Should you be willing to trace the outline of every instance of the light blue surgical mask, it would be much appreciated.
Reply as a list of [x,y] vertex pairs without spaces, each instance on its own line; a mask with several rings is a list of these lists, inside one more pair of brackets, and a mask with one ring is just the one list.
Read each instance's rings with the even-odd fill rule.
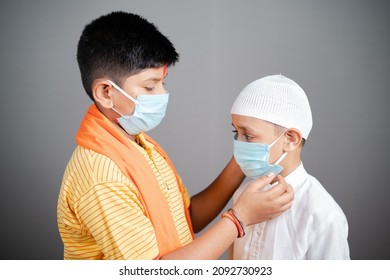
[[260,143],[245,142],[237,140],[237,135],[234,136],[234,156],[236,161],[245,175],[252,179],[256,179],[264,176],[272,172],[277,176],[284,168],[278,165],[285,157],[289,153],[285,152],[274,164],[269,164],[270,149],[284,134],[284,133],[275,140],[270,144]]
[[132,115],[123,115],[114,108],[111,108],[121,116],[121,117],[117,119],[122,128],[130,135],[136,135],[140,133],[149,131],[159,125],[165,115],[168,102],[169,98],[169,93],[156,94],[152,94],[138,95],[136,99],[135,99],[114,83],[108,80],[109,83],[115,88],[129,99],[136,104],[134,112]]

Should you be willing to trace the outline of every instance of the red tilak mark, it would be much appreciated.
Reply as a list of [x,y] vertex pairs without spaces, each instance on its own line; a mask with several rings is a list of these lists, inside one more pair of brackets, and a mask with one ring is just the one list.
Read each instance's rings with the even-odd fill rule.
[[163,68],[164,66],[163,71],[163,77],[167,76],[166,75],[167,69],[167,64],[164,64]]

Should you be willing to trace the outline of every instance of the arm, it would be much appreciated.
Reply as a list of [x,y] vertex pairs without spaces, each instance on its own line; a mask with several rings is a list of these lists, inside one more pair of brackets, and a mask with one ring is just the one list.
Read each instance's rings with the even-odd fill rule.
[[[291,187],[287,185],[284,179],[278,175],[278,184],[269,190],[264,192],[259,192],[259,190],[267,185],[272,181],[273,177],[266,176],[252,182],[241,195],[233,207],[245,227],[274,217],[280,214],[286,210],[291,206],[293,195]],[[192,242],[183,247],[178,249],[163,256],[162,259],[218,259],[224,253],[237,237],[237,229],[234,223],[229,218],[222,218]]]
[[234,252],[234,244],[231,244],[227,250],[227,259],[229,260],[233,260]]
[[307,255],[308,259],[329,260],[350,260],[349,251],[349,247],[347,239],[348,235],[348,225],[345,216],[338,213],[330,213],[326,220],[322,224],[320,228],[315,231],[312,235],[309,240],[309,246]]
[[195,195],[191,199],[191,206],[190,211],[193,228],[195,232],[199,232],[206,226],[221,212],[235,191],[242,182],[245,177],[234,158],[232,158],[217,178],[206,189]]
[[227,218],[223,218],[217,222],[201,235],[189,244],[165,255],[160,259],[188,259],[192,260],[201,259],[218,259],[224,252],[233,242],[237,236],[237,229],[235,225]]

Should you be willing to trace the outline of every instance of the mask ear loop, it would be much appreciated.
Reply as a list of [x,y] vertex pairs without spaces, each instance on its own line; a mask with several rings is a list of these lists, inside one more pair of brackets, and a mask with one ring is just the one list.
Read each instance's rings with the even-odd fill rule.
[[269,145],[270,148],[284,135],[287,130],[285,131],[278,137],[270,144]]
[[138,103],[139,105],[139,102],[127,93],[117,85],[113,82],[109,80],[107,80],[113,87],[119,91],[129,99],[137,105]]
[[117,113],[121,116],[124,117],[122,114],[113,107],[111,109]]
[[277,165],[287,156],[288,152],[284,152],[282,156],[273,164],[276,165]]
[[[276,165],[277,165],[287,156],[288,152],[284,152],[282,156],[273,164]],[[269,145],[271,147],[285,134],[288,130],[288,129],[285,131],[276,139]]]

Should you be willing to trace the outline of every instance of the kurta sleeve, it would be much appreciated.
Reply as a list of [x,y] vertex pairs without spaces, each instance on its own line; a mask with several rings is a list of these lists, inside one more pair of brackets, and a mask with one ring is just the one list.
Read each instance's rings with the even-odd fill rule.
[[339,215],[338,213],[334,213],[329,215],[319,228],[309,236],[309,246],[307,258],[309,259],[328,260],[337,260],[350,259],[349,252],[349,247],[347,239],[348,235],[348,225],[344,215]]

